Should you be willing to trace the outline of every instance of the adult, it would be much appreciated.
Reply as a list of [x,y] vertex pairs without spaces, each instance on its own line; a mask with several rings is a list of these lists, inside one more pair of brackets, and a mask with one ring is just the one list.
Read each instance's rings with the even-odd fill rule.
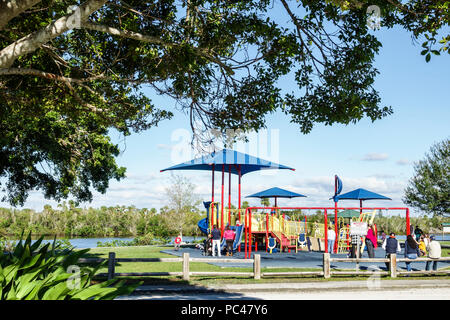
[[232,256],[233,254],[233,244],[235,237],[235,232],[231,229],[229,225],[227,225],[224,233],[224,237],[226,241],[227,249],[227,256]]
[[210,232],[207,237],[208,238],[204,240],[204,255],[207,256],[211,256],[212,254],[212,236]]
[[[392,254],[400,253],[401,249],[400,245],[398,241],[395,237],[395,233],[391,232],[389,237],[385,239],[382,245],[382,247],[386,252],[386,253],[385,257],[389,259]],[[389,271],[390,266],[390,262],[385,262],[386,266]]]
[[416,226],[414,232],[416,242],[417,241],[419,241],[420,237],[423,233],[423,231],[418,227],[420,226]]
[[361,245],[361,240],[359,235],[351,235],[351,247],[350,258],[357,258],[357,254],[358,241]]
[[[438,259],[441,257],[441,246],[439,242],[435,240],[435,236],[431,236],[429,245],[427,249],[428,251],[428,257],[432,259]],[[433,262],[433,271],[437,271],[437,265],[438,261],[434,260],[434,261],[428,261],[427,260],[425,270],[429,271],[431,263],[432,262]]]
[[424,240],[426,248],[428,248],[429,245],[431,240],[430,241],[430,236],[427,232],[424,236]]
[[215,248],[217,247],[218,256],[221,257],[221,247],[220,249],[221,241],[221,232],[215,224],[211,233],[212,235],[212,256],[215,256]]
[[375,256],[374,251],[377,247],[377,238],[375,234],[375,229],[373,225],[371,225],[373,224],[369,225],[368,231],[365,240],[365,245],[366,245],[369,258],[374,258]]
[[329,227],[328,228],[327,236],[328,240],[328,251],[329,253],[333,253],[334,249],[334,245],[336,238],[336,234],[333,228],[331,226]]
[[[405,258],[412,259],[416,259],[420,255],[419,246],[411,234],[407,236],[405,243]],[[407,271],[411,271],[411,262],[405,262],[407,269]]]
[[386,238],[386,234],[383,229],[381,232],[381,238],[382,242],[384,242]]

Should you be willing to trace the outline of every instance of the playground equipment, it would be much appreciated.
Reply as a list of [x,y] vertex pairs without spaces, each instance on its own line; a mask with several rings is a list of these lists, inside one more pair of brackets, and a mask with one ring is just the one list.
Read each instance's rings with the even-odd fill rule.
[[300,233],[297,241],[296,253],[298,251],[298,247],[299,245],[301,249],[305,248],[307,243],[306,233]]
[[[363,189],[358,189],[347,194],[339,195],[342,188],[342,182],[336,177],[334,202],[336,207],[251,207],[244,210],[241,207],[241,178],[243,174],[265,169],[295,169],[232,150],[225,149],[176,165],[160,171],[177,170],[208,170],[212,172],[212,190],[211,201],[204,203],[207,210],[207,216],[198,222],[199,229],[207,235],[215,223],[223,232],[227,223],[239,233],[233,246],[239,248],[244,236],[245,258],[251,257],[252,249],[258,250],[258,244],[265,243],[266,251],[269,247],[269,238],[280,246],[280,251],[295,249],[305,249],[305,243],[308,244],[308,249],[328,252],[327,244],[328,236],[328,213],[335,212],[335,230],[338,239],[335,244],[334,251],[341,245],[341,251],[344,247],[342,240],[348,237],[348,230],[344,225],[344,221],[337,218],[338,210],[359,209],[360,213],[359,219],[373,222],[375,211],[380,209],[393,210],[404,210],[406,214],[406,223],[407,227],[406,234],[410,234],[409,208],[362,208],[362,201],[372,199],[391,199]],[[319,210],[324,216],[324,223],[308,223],[305,215],[304,221],[294,221],[281,210]],[[238,175],[238,205],[236,210],[231,207],[231,173]],[[222,172],[221,202],[214,202],[214,180],[216,167]],[[341,199],[360,199],[360,208],[337,208],[337,202]],[[226,171],[229,175],[228,208],[224,204],[224,177]],[[306,239],[299,242],[299,238],[302,233]],[[258,212],[258,210],[266,210],[266,212]]]
[[[350,248],[350,222],[365,222],[369,225],[373,224],[374,220],[377,210],[370,210],[372,211],[358,213],[358,216],[353,216],[347,215],[346,217],[349,218],[349,223],[345,224],[344,218],[345,220],[345,216],[343,215],[339,217],[340,212],[338,212],[338,228],[339,232],[337,238],[337,253],[343,253],[347,252]],[[362,245],[361,250],[361,254],[364,250],[365,246],[365,237],[363,237]]]
[[[246,209],[244,217],[245,231],[244,239],[245,251],[245,258],[251,257],[252,250],[258,250],[258,243],[265,242],[267,251],[269,248],[269,241],[273,246],[272,238],[280,247],[280,251],[293,249],[298,250],[298,245],[299,235],[304,232],[307,244],[309,238],[311,245],[311,250],[315,250],[329,252],[326,244],[328,240],[328,213],[341,210],[356,210],[361,209],[361,213],[359,217],[353,219],[371,224],[373,223],[377,210],[398,210],[406,212],[406,234],[410,234],[410,227],[409,208],[366,208],[362,207],[358,208],[316,207],[250,207]],[[308,223],[305,216],[304,221],[294,221],[287,218],[286,214],[271,214],[268,212],[281,212],[284,210],[313,210],[320,212],[324,215],[324,223]],[[348,247],[348,226],[344,226],[338,230],[337,236],[337,241],[340,245],[341,252]],[[262,210],[266,213],[257,212]]]
[[[217,224],[223,234],[225,226],[229,224],[231,228],[237,221],[242,222],[242,217],[244,212],[241,208],[241,181],[242,175],[255,171],[270,169],[283,169],[296,170],[287,166],[279,164],[233,150],[228,149],[224,149],[201,157],[161,170],[161,172],[172,170],[206,170],[212,172],[212,186],[211,201],[208,205],[204,203],[207,210],[207,217],[198,222],[198,226],[203,233],[208,234],[213,225]],[[232,209],[231,202],[231,173],[238,175],[238,204],[237,209]],[[214,181],[216,169],[221,169],[222,176],[221,193],[221,202],[214,202]],[[229,173],[228,185],[228,208],[224,208],[224,182],[225,172]]]
[[[390,198],[371,191],[361,188],[359,188],[344,194],[340,194],[343,185],[341,180],[335,174],[335,194],[332,198],[335,203],[335,229],[336,235],[340,235],[340,231],[338,231],[338,224],[336,223],[337,219],[338,212],[337,208],[338,204],[337,204],[339,200],[359,200],[360,206],[360,215],[364,214],[363,213],[363,206],[362,208],[363,201],[370,200],[393,200]],[[333,249],[335,252],[339,252],[339,241],[336,241]],[[363,244],[362,250],[364,250],[364,246]],[[373,222],[373,217],[371,222]]]
[[268,248],[270,253],[272,253],[274,248],[276,247],[277,243],[275,239],[275,238],[270,237],[268,240],[269,240],[268,243]]
[[283,189],[276,187],[274,187],[251,195],[246,197],[247,198],[253,197],[262,199],[265,198],[274,198],[275,200],[275,207],[277,207],[277,199],[280,198],[290,198],[303,197],[307,197],[304,195],[300,194]]

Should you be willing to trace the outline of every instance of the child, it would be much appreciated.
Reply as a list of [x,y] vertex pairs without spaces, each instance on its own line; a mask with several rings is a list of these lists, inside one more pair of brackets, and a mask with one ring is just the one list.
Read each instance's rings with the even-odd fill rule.
[[420,256],[426,256],[427,254],[426,245],[423,234],[421,237],[420,235],[419,246]]

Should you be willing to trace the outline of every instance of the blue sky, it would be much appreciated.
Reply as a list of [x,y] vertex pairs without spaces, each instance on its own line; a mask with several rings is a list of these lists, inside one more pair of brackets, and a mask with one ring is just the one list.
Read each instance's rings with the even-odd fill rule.
[[[330,126],[316,125],[310,134],[304,136],[287,116],[281,113],[274,114],[267,117],[267,130],[254,135],[246,146],[246,151],[253,151],[259,140],[273,135],[274,150],[263,148],[253,155],[294,167],[297,171],[256,172],[243,176],[242,197],[275,186],[304,194],[309,197],[287,200],[280,200],[278,205],[307,206],[334,206],[329,199],[334,193],[334,174],[338,175],[343,181],[343,193],[360,187],[381,193],[394,200],[382,202],[367,201],[367,206],[404,206],[401,200],[405,186],[413,173],[413,163],[421,159],[433,144],[450,136],[450,107],[448,98],[450,61],[448,55],[434,57],[428,64],[420,54],[421,46],[413,44],[410,35],[402,29],[383,29],[373,32],[384,45],[376,58],[376,66],[380,72],[376,79],[375,87],[379,92],[383,105],[393,106],[394,114],[376,122],[365,119],[355,124]],[[105,194],[94,193],[94,202],[81,205],[92,207],[122,205],[134,205],[140,208],[160,207],[166,204],[165,189],[168,185],[169,171],[161,174],[159,170],[181,162],[175,150],[187,144],[178,135],[190,133],[188,118],[175,110],[175,118],[145,132],[127,137],[125,141],[115,134],[111,134],[112,140],[118,142],[123,153],[117,158],[118,164],[127,167],[127,178],[119,182],[111,181],[110,190]],[[210,199],[211,174],[204,172],[180,172],[176,172],[187,177],[196,185],[195,191],[203,201]],[[57,206],[55,202],[44,199],[40,191],[31,192],[25,207],[40,210],[46,204]],[[175,105],[173,100],[152,96],[153,101],[169,106]],[[233,200],[236,204],[236,187],[237,178],[233,176]],[[341,206],[357,206],[356,201],[344,201]],[[287,79],[282,85],[290,88],[291,82]],[[216,196],[219,196],[219,184],[216,182]],[[252,204],[258,204],[258,200],[246,199]],[[220,181],[220,175],[216,174],[216,181]]]

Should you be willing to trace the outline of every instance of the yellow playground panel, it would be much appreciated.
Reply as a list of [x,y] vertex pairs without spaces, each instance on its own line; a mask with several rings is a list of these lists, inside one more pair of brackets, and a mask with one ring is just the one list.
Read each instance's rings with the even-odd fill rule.
[[[245,213],[245,209],[224,208],[223,215],[221,215],[219,202],[215,202],[210,204],[208,221],[209,223],[209,229],[212,229],[214,223],[216,225],[220,228],[218,229],[223,229],[226,225],[235,226],[238,222],[242,225]],[[241,219],[243,220],[239,220],[239,216]],[[221,222],[223,218],[223,223]]]
[[[269,213],[257,213],[251,212],[251,224],[250,228],[251,233],[262,233],[266,234],[266,237],[275,237],[280,244],[281,248],[286,247],[298,250],[298,239],[300,234],[304,234],[314,238],[320,239],[324,238],[325,231],[324,224],[315,222],[296,221],[289,218],[286,215],[277,213],[273,214]],[[314,244],[313,248],[320,250],[321,248],[319,244],[316,248]]]
[[[350,244],[350,229],[349,225],[345,225],[341,217],[338,221],[338,226],[339,230],[337,240],[338,242],[337,253],[344,253],[348,251]],[[352,217],[350,221],[359,222],[366,222],[368,225],[373,224],[377,209],[369,212],[362,212],[359,217]],[[361,252],[363,252],[365,245],[365,236],[362,240]]]

